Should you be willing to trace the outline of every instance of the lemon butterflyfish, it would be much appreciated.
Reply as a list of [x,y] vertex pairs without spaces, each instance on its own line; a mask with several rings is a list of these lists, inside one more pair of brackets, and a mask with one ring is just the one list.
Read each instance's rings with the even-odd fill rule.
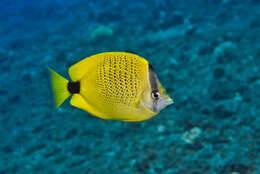
[[68,71],[71,81],[66,79],[50,68],[53,91],[56,107],[57,108],[69,97],[72,95],[70,102],[71,105],[86,111],[95,116],[103,119],[107,119],[125,121],[141,121],[146,120],[156,115],[167,106],[173,103],[173,101],[162,86],[152,67],[147,60],[135,54],[124,52],[105,52],[88,57],[71,66]]

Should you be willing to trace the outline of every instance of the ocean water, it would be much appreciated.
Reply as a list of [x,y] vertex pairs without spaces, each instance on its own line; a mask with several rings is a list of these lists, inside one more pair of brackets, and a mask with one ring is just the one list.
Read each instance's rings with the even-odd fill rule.
[[[106,0],[44,0],[40,1],[24,0],[0,0],[0,7],[0,137],[0,174],[199,174],[260,174],[260,0],[255,0],[123,0],[110,1]],[[175,102],[155,117],[143,122],[131,123],[98,119],[85,112],[70,106],[67,100],[60,109],[55,109],[50,83],[48,68],[49,66],[68,78],[67,70],[70,66],[86,57],[105,51],[127,51],[143,56],[151,62],[163,85]]]

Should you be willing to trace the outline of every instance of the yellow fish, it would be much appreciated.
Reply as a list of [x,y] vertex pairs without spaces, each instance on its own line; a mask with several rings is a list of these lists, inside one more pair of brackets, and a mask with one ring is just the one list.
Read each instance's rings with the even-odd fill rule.
[[124,52],[105,52],[88,57],[73,65],[69,69],[69,75],[72,81],[72,83],[58,74],[54,71],[50,69],[54,96],[57,108],[72,94],[70,104],[75,107],[85,110],[93,115],[103,119],[108,119],[126,121],[141,121],[146,120],[154,116],[167,106],[173,103],[172,99],[167,95],[165,90],[159,81],[152,67],[147,60],[135,54]]

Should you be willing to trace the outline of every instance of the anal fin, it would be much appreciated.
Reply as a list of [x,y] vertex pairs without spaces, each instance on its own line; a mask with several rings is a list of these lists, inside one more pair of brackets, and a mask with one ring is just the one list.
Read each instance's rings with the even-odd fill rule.
[[73,95],[70,101],[70,104],[75,107],[79,108],[88,112],[100,118],[107,119],[112,119],[107,116],[103,114],[96,109],[91,106],[85,99],[84,97],[79,94],[73,94]]

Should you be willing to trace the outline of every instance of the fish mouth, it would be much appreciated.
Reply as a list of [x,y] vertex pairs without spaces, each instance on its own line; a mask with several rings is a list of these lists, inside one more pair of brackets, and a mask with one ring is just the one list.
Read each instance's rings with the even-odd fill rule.
[[154,104],[150,104],[143,102],[143,105],[149,110],[154,113],[158,113],[166,107],[174,103],[173,99],[172,99],[169,97],[163,97],[161,98],[157,101],[156,102],[155,106]]
[[165,108],[166,107],[174,103],[173,99],[172,99],[169,97],[162,97],[164,98],[160,98],[157,104],[157,112],[159,112]]

